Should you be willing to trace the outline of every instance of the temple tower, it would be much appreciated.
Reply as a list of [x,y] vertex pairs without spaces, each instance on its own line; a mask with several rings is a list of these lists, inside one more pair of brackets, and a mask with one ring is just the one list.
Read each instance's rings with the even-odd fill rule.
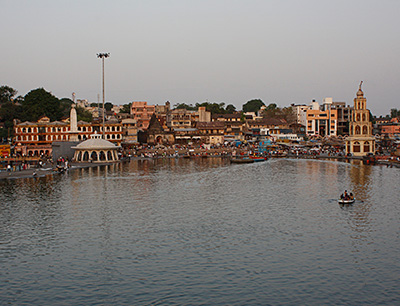
[[349,136],[346,140],[346,154],[350,153],[355,156],[364,156],[370,153],[374,154],[375,150],[375,139],[372,134],[372,123],[370,119],[370,113],[366,106],[366,99],[363,92],[361,88],[363,82],[361,81],[357,95],[354,101],[354,107],[351,114],[350,118],[349,129]]

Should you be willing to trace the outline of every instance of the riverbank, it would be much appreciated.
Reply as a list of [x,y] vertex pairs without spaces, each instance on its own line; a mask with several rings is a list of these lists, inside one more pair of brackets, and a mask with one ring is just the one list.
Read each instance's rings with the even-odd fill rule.
[[[250,153],[244,150],[214,150],[205,151],[207,150],[182,151],[177,154],[173,154],[177,152],[165,152],[149,151],[143,152],[138,156],[126,157],[116,162],[108,163],[104,162],[98,163],[78,163],[72,162],[67,170],[70,171],[77,169],[101,166],[124,162],[128,162],[132,160],[145,160],[169,158],[204,158],[223,157],[230,158],[235,151],[237,155]],[[55,166],[50,165],[46,165],[41,168],[32,168],[16,171],[8,171],[4,169],[0,171],[0,179],[12,179],[36,177],[42,177],[48,175],[58,174],[60,173]],[[289,154],[285,158],[296,159],[317,159],[346,161],[353,160],[362,160],[362,157],[336,156],[325,154],[316,155],[308,154],[301,155]],[[388,167],[395,167],[400,168],[400,162],[395,160],[378,160],[375,164]],[[270,156],[270,158],[276,158],[278,157]]]

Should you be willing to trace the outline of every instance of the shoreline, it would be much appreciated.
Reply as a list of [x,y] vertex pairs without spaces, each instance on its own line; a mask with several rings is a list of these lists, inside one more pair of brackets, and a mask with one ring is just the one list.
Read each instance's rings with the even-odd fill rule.
[[[191,156],[187,155],[173,156],[162,156],[145,157],[139,156],[124,158],[118,161],[112,162],[106,162],[78,163],[72,162],[70,168],[69,166],[68,171],[78,169],[102,166],[125,162],[128,162],[136,160],[148,160],[171,159],[181,159],[216,158],[214,157],[225,158],[231,158],[232,154],[217,154],[213,152],[215,154],[199,155],[195,155]],[[56,169],[56,167],[45,167],[43,168],[33,168],[10,172],[5,169],[0,171],[0,180],[7,179],[29,178],[42,177],[49,175],[60,174]],[[271,158],[304,159],[325,160],[336,160],[340,161],[351,160],[362,160],[362,157],[335,156],[321,155],[298,155],[288,154],[287,156],[277,157],[268,157]],[[400,168],[400,162],[393,160],[377,160],[375,165]]]

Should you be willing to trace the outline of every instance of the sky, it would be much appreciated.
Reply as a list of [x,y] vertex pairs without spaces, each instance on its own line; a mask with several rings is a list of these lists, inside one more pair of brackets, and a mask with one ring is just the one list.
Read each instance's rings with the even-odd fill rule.
[[160,105],[168,101],[173,105],[180,103],[194,104],[203,102],[233,104],[239,111],[248,100],[261,99],[265,104],[276,103],[280,108],[293,104],[308,104],[314,99],[320,102],[326,97],[352,105],[360,82],[367,100],[367,106],[374,115],[387,115],[392,108],[400,109],[397,91],[400,84],[400,17],[400,0],[166,0],[115,0],[111,1],[67,0],[0,0],[0,30],[2,39],[0,51],[0,85],[10,86],[23,96],[33,89],[43,88],[60,98],[72,98],[73,91],[78,99],[86,99],[91,102],[102,101],[102,65],[96,54],[104,52],[111,53],[105,61],[105,99],[119,106],[134,101],[146,101],[152,105]]

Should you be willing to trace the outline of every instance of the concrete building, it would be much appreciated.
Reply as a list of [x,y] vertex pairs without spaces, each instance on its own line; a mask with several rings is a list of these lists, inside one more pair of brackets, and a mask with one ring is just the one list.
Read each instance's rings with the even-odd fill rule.
[[340,135],[348,135],[349,133],[349,123],[351,111],[353,108],[350,106],[346,106],[346,102],[334,102],[332,98],[325,98],[322,105],[321,110],[325,111],[330,109],[331,110],[336,110],[337,112],[337,134]]
[[169,111],[166,117],[166,123],[167,127],[171,130],[184,129],[196,127],[195,126],[197,122],[211,122],[211,113],[207,111],[205,107],[199,107],[198,111],[192,111],[184,109],[176,109]]
[[296,123],[301,124],[305,126],[306,122],[306,119],[305,114],[309,106],[302,104],[299,105],[291,104],[291,106],[296,118]]
[[224,143],[224,139],[225,125],[223,122],[215,121],[211,122],[198,122],[196,126],[197,127],[201,142],[207,144],[220,144]]
[[[87,122],[82,121],[76,122],[75,110],[72,106],[70,118],[67,122],[57,121],[50,122],[49,118],[45,116],[41,117],[37,122],[23,122],[14,124],[14,133],[15,151],[21,155],[30,156],[39,156],[43,155],[52,156],[52,142],[74,142],[89,139],[91,134],[95,132],[102,134],[103,128],[101,121]],[[110,120],[105,122],[105,135],[106,139],[120,146],[123,137],[122,126],[117,120]],[[72,125],[70,122],[72,117]]]
[[309,107],[306,111],[306,125],[305,123],[306,130],[306,134],[311,136],[318,135],[323,137],[326,136],[337,136],[337,110],[332,108],[332,99],[327,97],[324,101],[324,105],[321,109],[318,102],[314,100],[311,102]]
[[134,118],[137,122],[137,127],[142,130],[146,130],[148,127],[152,116],[155,112],[155,106],[153,105],[147,105],[147,102],[143,101],[133,101],[131,107],[131,111],[130,113],[133,120]]
[[[213,121],[217,121],[222,122],[225,124],[225,140],[240,140],[240,141],[244,140],[244,131],[246,127],[244,114],[241,112],[237,112],[233,114],[217,114],[213,115]],[[249,119],[252,118],[251,116]]]

